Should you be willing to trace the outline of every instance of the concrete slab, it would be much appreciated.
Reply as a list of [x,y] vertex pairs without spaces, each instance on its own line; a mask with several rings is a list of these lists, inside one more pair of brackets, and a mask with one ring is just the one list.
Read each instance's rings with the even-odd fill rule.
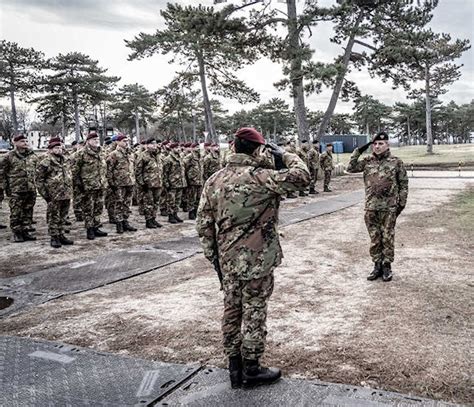
[[14,407],[21,406],[145,406],[162,397],[192,376],[200,369],[200,365],[181,365],[150,361],[96,352],[91,350],[59,343],[40,341],[24,338],[0,336],[0,381],[2,390],[0,394],[0,406]]

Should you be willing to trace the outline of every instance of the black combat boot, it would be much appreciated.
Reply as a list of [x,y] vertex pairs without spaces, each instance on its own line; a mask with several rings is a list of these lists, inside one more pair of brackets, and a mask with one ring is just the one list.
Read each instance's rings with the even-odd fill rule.
[[59,242],[63,245],[73,245],[74,243],[74,242],[66,237],[62,234],[60,234],[58,238],[59,238]]
[[96,239],[95,238],[95,235],[94,228],[92,227],[88,228],[87,229],[87,239],[92,240]]
[[324,192],[332,192],[332,190],[327,186],[324,187]]
[[108,233],[103,231],[99,229],[99,226],[93,228],[93,232],[96,238],[97,237],[105,237],[109,234]]
[[13,232],[13,241],[16,242],[23,242],[25,241],[22,232]]
[[182,219],[178,217],[177,213],[175,213],[173,214],[174,218],[179,222],[177,223],[183,223],[183,220]]
[[56,248],[61,248],[62,246],[62,245],[59,239],[59,236],[51,236],[51,238],[50,243],[51,247]]
[[8,227],[6,225],[0,224],[0,229],[5,229]]
[[168,222],[174,224],[175,224],[179,223],[177,219],[175,218],[174,214],[169,214],[168,217]]
[[382,278],[384,282],[388,282],[391,281],[393,276],[390,263],[384,263],[382,267],[382,271],[383,273]]
[[376,262],[375,264],[374,262],[374,267],[373,269],[367,277],[367,280],[372,281],[382,276],[382,266],[381,262]]
[[121,222],[116,222],[116,232],[119,234],[123,234],[124,232],[123,223]]
[[125,220],[121,223],[123,223],[123,229],[125,232],[128,231],[133,232],[137,231],[137,229],[129,224],[128,220]]
[[229,374],[230,378],[231,386],[233,389],[240,388],[242,385],[242,368],[243,370],[242,358],[240,354],[239,355],[231,357],[229,357]]
[[287,198],[292,199],[297,198],[297,196],[292,192],[291,192],[287,194]]
[[306,197],[308,194],[304,191],[299,191],[299,196],[302,197]]
[[153,221],[153,219],[147,219],[146,222],[146,228],[154,229],[157,228],[157,227]]
[[196,218],[196,213],[197,211],[193,209],[194,210],[189,211],[189,212],[188,216],[189,220],[195,220]]
[[314,189],[316,188],[310,188],[309,190],[309,194],[315,195],[313,194],[318,194],[320,193],[316,190]]
[[260,366],[258,360],[248,360],[244,359],[243,370],[242,385],[245,387],[252,387],[260,385],[271,384],[277,381],[281,376],[281,370],[277,368],[268,368]]
[[30,234],[26,229],[24,232],[23,230],[23,237],[24,241],[36,241],[37,239],[37,238],[31,235]]
[[152,219],[153,224],[157,227],[155,228],[161,228],[163,225],[156,221],[156,219]]

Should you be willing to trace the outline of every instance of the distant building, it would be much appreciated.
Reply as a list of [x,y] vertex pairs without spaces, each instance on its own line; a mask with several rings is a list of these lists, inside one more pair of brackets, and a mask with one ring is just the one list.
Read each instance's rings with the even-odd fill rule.
[[343,151],[338,151],[334,150],[335,152],[352,153],[354,149],[365,144],[369,141],[370,136],[367,135],[353,134],[338,135],[334,134],[335,135],[325,135],[321,137],[320,143],[322,151],[325,151],[327,143],[342,142],[340,148]]

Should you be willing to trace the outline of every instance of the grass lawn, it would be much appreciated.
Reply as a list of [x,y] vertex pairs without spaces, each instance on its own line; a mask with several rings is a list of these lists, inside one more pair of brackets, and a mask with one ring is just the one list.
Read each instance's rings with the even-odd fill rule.
[[[402,159],[406,165],[413,164],[431,165],[436,164],[448,164],[458,165],[459,161],[461,161],[465,164],[469,163],[474,165],[474,144],[459,144],[455,145],[435,145],[433,148],[434,154],[430,155],[426,154],[426,146],[422,145],[418,146],[391,147],[392,154]],[[343,154],[339,154],[339,162],[347,164],[350,158],[350,153],[345,153]],[[334,154],[335,161],[337,161],[337,154]]]

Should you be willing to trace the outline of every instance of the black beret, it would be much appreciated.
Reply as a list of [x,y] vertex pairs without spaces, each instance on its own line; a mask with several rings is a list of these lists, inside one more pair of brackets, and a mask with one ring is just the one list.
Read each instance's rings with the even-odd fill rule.
[[389,140],[389,136],[388,135],[385,131],[382,131],[378,133],[377,134],[373,139],[372,141],[374,142],[377,141],[387,141]]
[[320,141],[316,139],[311,142],[314,144],[318,144],[319,142]]

